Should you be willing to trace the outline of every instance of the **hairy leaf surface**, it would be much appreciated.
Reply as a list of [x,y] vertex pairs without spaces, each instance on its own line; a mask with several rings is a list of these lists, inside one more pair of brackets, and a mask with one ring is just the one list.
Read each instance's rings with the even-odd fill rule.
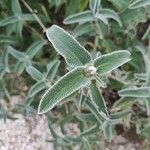
[[145,98],[143,97],[150,97],[150,88],[148,87],[141,87],[139,88],[130,88],[124,89],[119,91],[119,95],[121,96],[128,97],[137,97],[137,98],[141,97]]
[[88,22],[96,20],[95,19],[91,11],[85,11],[83,12],[82,12],[72,15],[68,17],[64,20],[64,24],[70,24],[77,23],[81,23]]
[[90,55],[87,50],[76,41],[73,36],[72,36],[64,30],[56,25],[54,25],[46,31],[46,34],[49,40],[57,51],[59,53],[64,57],[66,61],[69,65],[69,66],[74,67],[80,66],[85,64],[90,61],[91,58]]
[[147,6],[150,5],[150,0],[136,0],[138,1],[134,1],[129,7],[130,9],[134,9]]
[[126,50],[121,50],[123,51],[119,51],[113,52],[109,54],[103,55],[98,58],[94,60],[94,65],[97,69],[97,72],[101,75],[107,74],[108,73],[122,65],[130,60],[130,52],[129,52]]
[[45,94],[43,96],[40,102],[38,110],[38,113],[41,114],[46,112],[53,108],[53,107],[65,98],[72,94],[72,93],[76,91],[83,86],[87,85],[90,82],[88,78],[85,77],[84,73],[84,69],[83,67],[79,67],[75,69],[68,73],[57,81],[53,86],[49,88]]
[[43,76],[41,72],[34,67],[32,66],[28,66],[26,69],[26,70],[32,77],[34,79],[38,81],[42,80]]

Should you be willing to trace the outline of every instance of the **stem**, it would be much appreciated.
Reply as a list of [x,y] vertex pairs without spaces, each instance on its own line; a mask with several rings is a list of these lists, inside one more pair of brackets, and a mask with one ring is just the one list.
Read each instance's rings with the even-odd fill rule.
[[42,28],[44,33],[45,32],[46,32],[47,29],[46,28],[40,19],[35,13],[32,9],[27,3],[25,0],[21,0],[22,2],[29,11],[30,11],[37,21]]

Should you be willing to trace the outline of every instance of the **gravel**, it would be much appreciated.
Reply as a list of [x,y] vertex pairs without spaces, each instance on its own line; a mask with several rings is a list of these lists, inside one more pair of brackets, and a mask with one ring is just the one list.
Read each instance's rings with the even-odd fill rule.
[[24,118],[24,117],[20,115],[18,120],[12,121],[11,120],[7,120],[6,125],[3,121],[2,119],[0,122],[0,150],[46,150],[52,150],[52,146],[50,143],[46,142],[46,140],[50,140],[51,137],[49,132],[46,118],[43,116],[36,116],[33,118]]

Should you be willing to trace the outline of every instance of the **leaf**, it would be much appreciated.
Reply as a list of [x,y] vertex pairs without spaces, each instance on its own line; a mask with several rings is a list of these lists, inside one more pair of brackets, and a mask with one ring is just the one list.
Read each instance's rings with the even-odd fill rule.
[[107,123],[106,127],[103,129],[104,133],[104,135],[105,139],[109,141],[110,143],[114,135],[113,133],[113,129],[111,124],[109,123]]
[[123,51],[116,51],[109,54],[103,55],[94,60],[94,65],[97,69],[97,72],[101,75],[103,75],[108,73],[122,65],[130,60],[130,52],[126,50],[121,50]]
[[37,40],[39,41],[35,41],[35,42],[31,44],[31,46],[27,49],[26,54],[32,59],[36,54],[47,42],[43,40]]
[[82,139],[83,145],[85,150],[92,150],[91,143],[90,145],[89,139],[88,141],[85,137]]
[[83,11],[83,10],[87,8],[88,2],[90,0],[69,0],[67,4],[65,15],[66,16],[74,14],[77,12]]
[[86,103],[87,107],[89,108],[91,112],[95,117],[97,120],[99,124],[100,126],[104,120],[105,120],[98,109],[97,109],[93,103],[88,99],[87,98]]
[[104,37],[107,36],[109,33],[109,28],[108,24],[107,26],[100,20],[98,20],[97,24],[98,28],[99,29],[97,29],[100,35],[100,38],[102,39],[106,38]]
[[[23,26],[23,22],[21,21],[17,22],[16,21],[16,24],[14,24],[15,30],[14,33],[15,31],[19,42],[22,40],[23,40],[22,32]],[[12,3],[11,7],[12,9],[13,14],[17,15],[22,14],[22,11],[19,0],[13,0]]]
[[39,82],[38,82],[31,87],[28,93],[28,96],[31,97],[35,96],[35,95],[47,87],[45,82],[43,81]]
[[7,19],[1,20],[0,21],[0,27],[1,27],[14,23],[18,21],[18,18],[16,16],[12,16],[10,17],[5,18]]
[[146,98],[150,97],[150,87],[141,87],[139,88],[129,88],[121,90],[118,92],[120,96],[129,97],[145,98]]
[[97,125],[95,125],[88,129],[82,132],[81,133],[79,136],[79,137],[83,137],[93,135],[93,133],[95,133],[99,131],[100,129],[99,130],[99,125],[95,124]]
[[53,81],[54,78],[58,70],[59,64],[60,66],[60,61],[55,61],[53,62],[49,65],[47,65],[47,70],[46,77],[49,81]]
[[70,95],[82,87],[86,85],[90,82],[88,78],[85,77],[84,72],[84,67],[79,67],[69,72],[58,80],[53,86],[49,88],[45,94],[43,96],[40,102],[38,109],[38,113],[40,114],[45,113],[51,109],[57,104],[62,101],[62,100]]
[[119,16],[114,10],[108,9],[100,9],[99,13],[104,16],[104,17],[113,19],[117,21],[120,26],[122,26],[122,24]]
[[92,10],[93,14],[94,15],[99,12],[99,11],[101,4],[101,0],[90,0],[90,9]]
[[147,77],[147,75],[143,73],[135,73],[134,75],[136,79],[146,81]]
[[92,113],[77,113],[77,115],[76,115],[78,119],[79,119],[84,122],[94,122],[95,124],[96,120],[96,119]]
[[109,83],[107,85],[108,88],[113,90],[116,89],[120,89],[126,84],[118,78],[111,76],[109,78],[108,76]]
[[91,95],[91,99],[95,102],[99,109],[99,111],[102,111],[107,114],[106,106],[105,101],[103,97],[96,84],[96,82],[94,79],[92,82],[91,80],[90,91]]
[[33,15],[29,14],[18,14],[20,15],[10,16],[12,17],[7,17],[7,18],[0,21],[0,27],[3,27],[7,25],[15,23],[19,21],[35,21],[35,17],[34,19]]
[[108,22],[107,18],[103,15],[99,13],[95,14],[95,16],[96,18],[101,20],[103,23],[107,25],[108,23]]
[[84,34],[89,34],[89,32],[92,32],[93,28],[92,29],[92,24],[88,23],[82,23],[84,24],[80,24],[74,29],[73,33],[74,31],[75,37],[76,37],[80,36]]
[[120,13],[120,16],[123,23],[124,24],[128,25],[130,22],[136,22],[138,20],[139,20],[138,23],[140,21],[141,22],[145,22],[146,21],[145,16],[146,11],[145,10],[144,8],[140,8],[138,9],[134,9],[130,10],[132,9],[127,9],[124,11]]
[[2,63],[6,66],[8,66],[8,62],[9,58],[8,57],[9,53],[7,48],[5,49],[3,49],[3,51],[1,55],[1,59]]
[[24,70],[26,66],[26,63],[23,61],[18,61],[15,67],[15,71],[16,71],[18,75],[22,74],[22,73]]
[[4,43],[8,44],[12,45],[10,44],[15,44],[15,42],[13,38],[9,36],[5,35],[0,35],[0,43],[4,44]]
[[127,8],[130,2],[130,0],[107,0],[111,2],[118,11],[122,11]]
[[51,120],[50,119],[49,117],[48,120],[48,126],[50,131],[53,138],[58,138],[58,136],[54,129],[53,129]]
[[104,47],[106,52],[112,52],[116,50],[116,47],[113,41],[109,39],[103,39],[101,44],[102,46],[103,47]]
[[5,67],[3,64],[0,64],[0,81],[2,79],[6,72]]
[[147,111],[147,115],[150,116],[150,98],[149,96],[146,100],[145,98],[145,103]]
[[21,14],[22,12],[21,7],[19,1],[20,0],[12,0],[12,6],[11,4],[12,10],[12,12],[15,14]]
[[43,74],[38,70],[34,67],[32,66],[28,66],[26,69],[26,72],[27,70],[28,74],[32,75],[30,76],[37,81],[41,81],[43,78]]
[[150,24],[142,38],[142,40],[149,38],[150,38]]
[[12,12],[15,14],[21,14],[22,12],[21,7],[19,1],[20,0],[12,0],[12,6],[11,4],[12,10]]
[[141,7],[145,7],[149,5],[150,5],[150,0],[136,0],[138,1],[133,1],[135,2],[131,3],[131,5],[129,5],[129,8],[132,9],[136,9]]
[[130,114],[131,114],[131,111],[127,110],[129,111],[114,112],[116,113],[111,114],[111,118],[112,120],[121,119],[125,117]]
[[76,41],[73,36],[72,36],[64,30],[61,28],[55,25],[54,25],[46,31],[46,33],[47,37],[52,44],[53,46],[57,51],[59,53],[64,57],[66,61],[69,65],[69,66],[74,67],[80,66],[85,64],[91,60],[90,54],[89,54],[87,50]]
[[19,43],[23,41],[23,37],[22,33],[23,27],[23,21],[19,22],[16,22],[16,24],[14,24],[15,30],[14,32],[16,32],[17,38]]
[[8,49],[9,53],[17,59],[21,61],[24,60],[25,60],[26,55],[24,54],[26,53],[20,52],[17,50],[10,46],[8,46]]
[[113,108],[117,108],[116,107],[120,109],[128,109],[136,102],[136,98],[130,97],[123,97],[121,98],[117,101],[114,103]]
[[79,23],[90,22],[95,20],[94,16],[93,16],[91,11],[83,11],[85,12],[81,12],[70,16],[66,18],[63,22],[65,24],[70,24]]

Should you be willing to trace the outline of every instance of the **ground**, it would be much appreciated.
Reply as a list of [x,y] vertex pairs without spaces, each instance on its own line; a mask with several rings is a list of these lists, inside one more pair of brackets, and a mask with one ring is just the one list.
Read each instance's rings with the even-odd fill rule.
[[[33,117],[24,117],[24,116],[19,114],[19,115],[15,116],[19,119],[13,120],[7,120],[4,124],[4,120],[0,120],[0,150],[53,150],[53,147],[51,143],[50,143],[46,141],[51,139],[51,136],[49,131],[46,117],[43,115],[36,115]],[[129,140],[120,135],[116,137],[115,138],[111,143],[106,143],[102,141],[100,146],[102,150],[142,150],[142,148],[140,144],[135,142],[132,142]],[[79,133],[79,132],[78,128],[76,124],[71,123],[66,126],[66,130],[68,135],[73,135]],[[12,104],[10,105],[15,106],[17,101],[18,104],[20,102],[19,101],[15,99],[20,99],[20,98],[16,96],[12,98]],[[56,126],[57,133],[60,133],[61,136],[60,130]],[[77,147],[74,149],[78,149]]]

